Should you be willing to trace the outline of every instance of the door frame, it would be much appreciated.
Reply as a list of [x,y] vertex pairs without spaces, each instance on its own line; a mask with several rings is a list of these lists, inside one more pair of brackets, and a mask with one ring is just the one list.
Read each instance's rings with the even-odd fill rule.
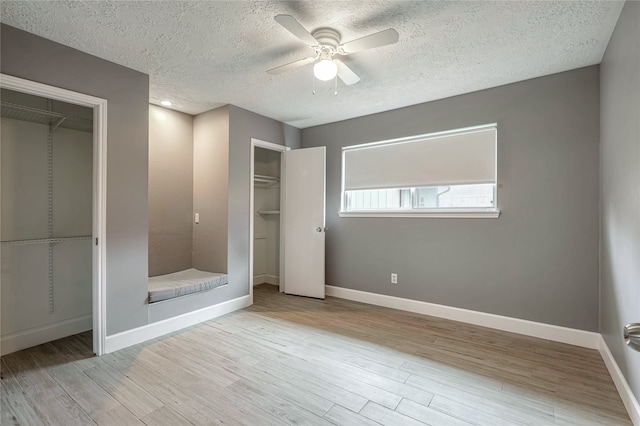
[[[255,148],[257,147],[281,153],[281,160],[280,187],[281,189],[285,178],[284,173],[284,162],[283,153],[290,150],[292,148],[254,138],[251,138],[250,185],[250,206],[249,210],[250,214],[249,227],[249,287],[250,303],[253,304],[253,274],[254,270],[253,266],[254,260],[254,222],[255,218],[254,207],[254,203],[255,191],[254,184]],[[280,242],[279,289],[283,292],[284,284],[282,274],[284,260],[282,256],[283,250],[282,245],[283,243],[284,229],[282,225],[284,212],[282,211],[283,201],[283,195],[281,191],[280,196]]]
[[93,182],[92,235],[96,240],[92,245],[92,311],[93,333],[93,352],[97,355],[102,355],[105,351],[106,326],[106,201],[107,183],[106,179],[107,165],[107,100],[92,96],[0,73],[0,87],[24,93],[92,108],[93,112]]

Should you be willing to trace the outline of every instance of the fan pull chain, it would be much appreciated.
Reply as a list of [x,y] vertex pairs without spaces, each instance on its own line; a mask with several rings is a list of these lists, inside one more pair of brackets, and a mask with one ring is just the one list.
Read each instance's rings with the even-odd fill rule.
[[315,95],[316,93],[316,79],[314,74],[312,74],[312,81],[313,79],[312,88],[312,94]]
[[337,74],[334,78],[334,96],[337,96],[338,92],[338,86],[337,81],[338,79]]

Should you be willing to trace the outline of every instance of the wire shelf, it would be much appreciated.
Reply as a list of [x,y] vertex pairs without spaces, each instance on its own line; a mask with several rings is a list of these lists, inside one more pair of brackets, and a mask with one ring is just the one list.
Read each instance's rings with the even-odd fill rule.
[[43,244],[58,243],[67,241],[80,240],[89,240],[93,237],[89,235],[90,236],[85,236],[65,237],[37,239],[15,240],[1,241],[1,245],[22,245]]
[[87,132],[93,132],[93,120],[91,119],[65,115],[60,113],[40,109],[11,103],[4,101],[0,101],[0,114],[2,117],[41,124]]

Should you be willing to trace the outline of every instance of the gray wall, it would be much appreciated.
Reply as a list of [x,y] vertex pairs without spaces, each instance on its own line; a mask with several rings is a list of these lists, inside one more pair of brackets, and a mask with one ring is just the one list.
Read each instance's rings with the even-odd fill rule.
[[[594,66],[437,101],[302,130],[302,147],[327,145],[327,197],[326,284],[395,296],[592,331],[598,330],[598,192],[599,76],[598,67]],[[339,218],[341,169],[341,147],[357,144],[483,124],[498,122],[498,206],[503,214],[497,219],[371,218]],[[399,285],[390,285],[391,272],[398,273]]]
[[249,274],[249,243],[250,187],[252,183],[250,177],[251,145],[251,138],[254,138],[295,148],[300,146],[300,131],[295,128],[235,106],[229,105],[229,112],[229,223],[228,241],[229,253],[228,274],[231,288],[230,297],[239,297],[249,293],[249,287],[252,283]]
[[149,105],[149,193],[148,197],[149,213],[149,276],[161,275],[192,268],[193,218],[193,116],[154,105]]
[[622,328],[627,323],[640,321],[640,3],[628,1],[624,7],[601,64],[601,131],[600,135],[601,171],[601,307],[600,330],[617,363],[623,372],[637,399],[640,399],[640,353],[628,349],[622,339]]
[[225,106],[197,115],[194,119],[193,164],[193,211],[200,214],[200,224],[193,224],[193,252],[192,261],[193,267],[204,271],[215,272],[227,272],[227,263],[228,255],[227,244],[229,187],[228,189],[229,157],[229,109]]
[[148,243],[147,221],[148,119],[148,76],[144,74],[28,33],[3,24],[1,28],[0,69],[2,73],[102,98],[108,101],[107,185],[106,246],[106,276],[107,334],[110,335],[147,324],[147,278],[148,264],[147,257]]

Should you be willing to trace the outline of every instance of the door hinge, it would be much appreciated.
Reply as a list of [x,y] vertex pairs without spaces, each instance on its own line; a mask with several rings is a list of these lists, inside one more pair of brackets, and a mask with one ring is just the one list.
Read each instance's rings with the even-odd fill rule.
[[95,245],[98,246],[98,239],[96,236],[95,241]]

